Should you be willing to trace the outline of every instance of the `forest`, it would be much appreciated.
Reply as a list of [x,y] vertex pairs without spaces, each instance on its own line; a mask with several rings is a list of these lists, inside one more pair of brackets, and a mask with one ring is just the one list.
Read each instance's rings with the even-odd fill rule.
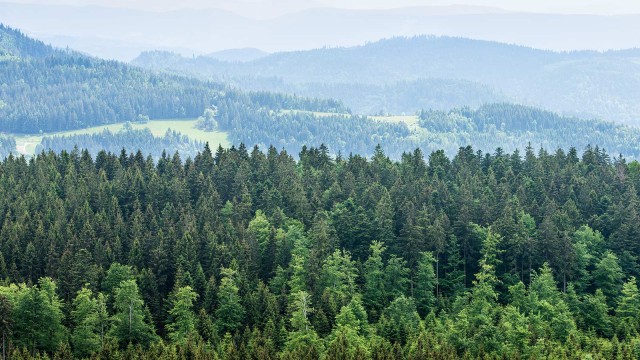
[[473,109],[466,107],[446,111],[424,110],[418,113],[417,127],[410,127],[407,123],[378,120],[363,116],[344,114],[319,114],[308,112],[275,112],[267,109],[251,110],[229,101],[220,101],[218,105],[218,125],[220,130],[227,131],[233,144],[256,144],[264,148],[271,145],[295,155],[302,146],[319,146],[325,143],[335,156],[340,153],[347,156],[351,153],[370,156],[377,144],[384,144],[385,150],[392,159],[400,159],[402,154],[418,147],[425,152],[443,150],[447,156],[455,156],[461,144],[483,149],[494,149],[499,147],[508,152],[524,148],[529,144],[534,147],[551,149],[576,147],[580,153],[589,144],[606,148],[616,155],[622,154],[633,159],[640,157],[640,129],[596,120],[585,120],[569,117],[564,117],[548,111],[530,107],[505,103],[489,104]]
[[29,160],[11,155],[0,164],[0,312],[3,354],[15,359],[455,359],[554,358],[633,359],[640,356],[640,309],[638,243],[640,163],[609,154],[602,148],[539,150],[484,153],[465,146],[450,158],[441,150],[426,154],[417,149],[392,161],[379,145],[370,158],[356,155],[334,157],[326,146],[300,148],[296,158],[284,150],[238,147],[210,149],[207,144],[194,158],[165,153],[156,161],[139,153],[99,153],[94,157],[87,151],[43,152]]
[[264,108],[278,110],[284,108],[319,111],[346,110],[342,104],[334,100],[305,99],[296,96],[258,92],[245,93],[228,88],[225,84],[201,81],[181,76],[156,75],[142,69],[122,63],[94,58],[68,50],[55,49],[18,31],[0,24],[0,107],[0,132],[32,134],[84,128],[94,126],[135,120],[140,115],[155,119],[175,119],[195,118],[202,114],[203,110],[222,100],[235,103],[237,107],[249,112]]
[[[275,53],[249,62],[224,62],[206,56],[186,57],[166,52],[145,52],[131,63],[146,69],[199,77],[203,79],[236,83],[243,88],[258,89],[273,84],[276,91],[291,91],[313,97],[328,96],[340,100],[357,113],[365,115],[380,111],[414,113],[426,104],[440,110],[483,102],[506,101],[548,109],[560,113],[586,118],[595,118],[631,125],[639,125],[637,115],[640,111],[640,65],[636,62],[640,52],[636,49],[600,51],[552,51],[496,42],[444,36],[425,35],[410,37],[395,37],[367,43],[360,46],[319,48],[310,50]],[[385,102],[374,106],[369,97],[377,97]],[[450,105],[445,109],[434,106],[440,104]],[[460,104],[455,102],[463,99],[469,102]]]
[[113,153],[118,153],[123,150],[128,153],[139,151],[146,156],[150,155],[157,161],[163,152],[171,154],[178,152],[184,156],[194,157],[202,148],[205,144],[190,139],[181,133],[169,130],[161,137],[155,137],[148,128],[142,130],[124,129],[115,133],[107,130],[94,134],[87,134],[67,136],[47,136],[43,138],[41,144],[36,148],[36,152],[49,151],[59,152],[63,150],[70,152],[77,148],[80,150],[87,149],[91,155],[95,157],[101,151],[105,151]]

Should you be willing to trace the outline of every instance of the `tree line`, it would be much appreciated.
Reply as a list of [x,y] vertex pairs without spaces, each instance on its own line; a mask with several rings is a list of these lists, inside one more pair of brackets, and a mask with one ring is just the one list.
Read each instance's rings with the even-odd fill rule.
[[476,108],[464,107],[446,111],[432,110],[423,110],[418,113],[420,129],[416,134],[422,139],[424,144],[431,144],[432,149],[444,149],[450,156],[456,153],[459,144],[470,144],[477,148],[491,149],[500,147],[507,151],[523,148],[528,143],[548,149],[576,147],[581,149],[590,144],[597,144],[616,154],[623,154],[628,157],[636,158],[640,157],[640,148],[636,145],[640,139],[640,131],[635,128],[592,119],[586,120],[564,116],[537,108],[507,103],[484,104]]
[[3,353],[14,359],[50,358],[139,359],[329,359],[584,358],[630,359],[639,356],[640,302],[636,279],[640,276],[638,240],[640,165],[589,146],[580,157],[576,149],[504,153],[500,148],[491,154],[464,147],[451,159],[439,150],[426,156],[418,149],[393,162],[378,146],[371,159],[358,155],[331,157],[328,147],[303,147],[296,158],[271,146],[266,152],[241,146],[213,151],[207,146],[193,158],[164,154],[156,161],[139,153],[98,153],[94,159],[88,151],[43,152],[29,160],[11,155],[0,164],[0,326]]
[[92,134],[80,134],[64,136],[45,136],[36,148],[36,152],[48,151],[59,152],[63,151],[71,152],[76,148],[80,150],[86,149],[94,158],[101,150],[113,153],[118,153],[123,150],[127,152],[134,152],[139,151],[146,156],[151,156],[156,160],[160,158],[163,152],[172,154],[178,152],[184,156],[194,157],[205,145],[201,142],[195,141],[180,133],[169,129],[164,136],[157,137],[147,128],[136,130],[125,124],[123,130],[112,132],[106,129],[101,132]]

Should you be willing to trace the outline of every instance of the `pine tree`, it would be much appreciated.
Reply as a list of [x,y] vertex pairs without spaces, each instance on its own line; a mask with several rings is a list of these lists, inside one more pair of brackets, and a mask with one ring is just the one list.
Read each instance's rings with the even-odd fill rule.
[[101,348],[101,340],[98,327],[98,301],[93,297],[93,293],[88,288],[82,288],[73,301],[73,309],[71,314],[74,325],[74,329],[71,335],[71,342],[73,346],[74,352],[78,357],[87,357]]
[[386,249],[381,242],[375,241],[370,246],[371,254],[364,264],[364,285],[362,299],[369,312],[371,319],[376,320],[378,319],[382,310],[386,305],[385,282],[385,277],[384,266],[382,256]]
[[110,331],[110,335],[114,337],[119,341],[121,345],[132,344],[138,344],[147,346],[156,340],[157,337],[144,308],[144,302],[139,294],[138,287],[135,280],[124,280],[114,291],[114,306],[115,314],[112,318],[113,324]]
[[196,316],[192,310],[194,303],[198,296],[191,287],[185,286],[176,290],[172,297],[171,306],[169,313],[171,320],[167,327],[169,339],[176,343],[183,343],[197,334],[196,327]]
[[640,293],[638,290],[636,279],[635,277],[631,277],[628,281],[624,283],[616,309],[617,329],[618,336],[623,339],[629,337],[637,335],[640,328]]
[[215,312],[216,324],[220,333],[232,332],[239,329],[244,318],[245,310],[241,304],[238,287],[236,283],[237,270],[230,268],[223,268],[221,271],[222,277],[217,294],[217,302],[218,306]]
[[436,303],[436,292],[437,280],[433,265],[436,261],[431,252],[423,252],[418,263],[415,280],[415,288],[414,293],[418,312],[423,317],[431,311],[435,311],[434,307]]

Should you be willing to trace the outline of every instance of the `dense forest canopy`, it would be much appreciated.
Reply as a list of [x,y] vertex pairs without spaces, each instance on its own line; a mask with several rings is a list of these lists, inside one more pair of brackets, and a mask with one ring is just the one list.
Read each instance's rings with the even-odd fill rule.
[[301,149],[296,162],[289,153],[270,148],[265,153],[240,146],[212,151],[207,147],[193,158],[165,155],[155,162],[139,153],[100,153],[94,158],[85,151],[43,153],[29,161],[11,156],[0,164],[0,278],[0,310],[6,350],[16,358],[30,358],[35,354],[103,358],[301,359],[548,358],[592,358],[625,359],[638,357],[640,304],[636,278],[640,275],[638,239],[640,164],[610,157],[602,148],[587,148],[580,158],[575,149],[505,153],[499,148],[491,155],[465,146],[451,159],[440,150],[427,155],[418,150],[403,154],[399,161],[391,161],[379,146],[370,159],[358,155],[332,158],[327,147]]
[[80,150],[87,149],[92,156],[97,156],[100,151],[105,151],[113,153],[118,153],[123,150],[126,152],[133,153],[140,151],[146,156],[151,155],[155,160],[159,159],[163,152],[170,154],[178,152],[186,157],[194,157],[202,148],[204,144],[190,139],[181,133],[169,130],[161,137],[154,136],[149,129],[140,130],[128,129],[124,129],[115,133],[108,130],[105,130],[99,133],[67,136],[48,136],[43,138],[41,144],[36,148],[36,152],[49,151],[60,152],[64,150],[70,152],[76,148]]

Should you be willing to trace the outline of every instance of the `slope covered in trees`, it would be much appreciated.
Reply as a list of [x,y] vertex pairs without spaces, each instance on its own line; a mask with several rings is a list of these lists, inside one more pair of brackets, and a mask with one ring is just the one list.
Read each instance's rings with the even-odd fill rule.
[[7,156],[12,152],[15,152],[16,148],[16,143],[14,138],[9,136],[0,136],[0,158],[4,159]]
[[[168,70],[181,73],[198,74],[207,78],[241,78],[240,83],[251,84],[251,78],[258,78],[257,85],[266,77],[281,79],[285,87],[309,83],[348,84],[360,83],[391,86],[399,81],[414,81],[420,79],[448,79],[473,81],[488,87],[487,91],[502,93],[511,101],[543,107],[558,112],[587,117],[596,116],[608,120],[638,125],[640,117],[640,66],[637,61],[639,49],[603,52],[584,51],[568,52],[553,52],[512,45],[459,38],[422,36],[410,38],[394,38],[349,48],[328,48],[306,51],[278,53],[250,62],[242,63],[226,63],[203,57],[192,59],[165,53],[144,53],[132,63],[149,68]],[[358,91],[348,92],[336,88],[329,96],[342,100],[349,106],[355,109],[361,95]],[[401,99],[416,96],[396,89],[396,106],[409,113],[419,110],[416,105]],[[421,98],[428,99],[439,98],[439,90],[434,90],[432,95],[428,89],[422,91]],[[472,86],[467,89],[459,89],[459,93],[475,94]],[[308,86],[309,95],[318,96],[322,90],[315,92]]]
[[[334,114],[316,114],[308,112],[273,112],[265,109],[249,114],[229,103],[222,102],[219,107],[218,118],[219,128],[228,132],[232,143],[258,144],[263,147],[273,145],[279,149],[283,148],[293,154],[297,153],[297,147],[327,145],[334,153],[370,155],[377,144],[383,144],[390,157],[398,160],[403,153],[419,147],[426,153],[443,149],[448,156],[454,156],[460,146],[470,145],[477,148],[502,149],[508,152],[524,148],[529,144],[535,148],[563,148],[576,147],[580,152],[589,145],[610,149],[612,153],[634,158],[640,158],[640,129],[594,120],[589,121],[566,117],[538,109],[510,104],[493,104],[482,106],[475,111],[469,108],[455,109],[449,112],[435,111],[423,111],[419,113],[418,126],[404,122],[391,121],[387,118],[376,120],[369,117]],[[233,117],[234,112],[242,115]],[[246,119],[249,121],[239,121],[235,119]]]
[[528,143],[535,147],[552,148],[567,148],[572,146],[582,150],[588,145],[598,146],[608,149],[614,154],[623,154],[637,159],[640,155],[640,148],[637,144],[640,139],[640,132],[637,128],[618,125],[604,121],[580,119],[560,116],[554,113],[531,107],[503,103],[484,105],[476,109],[465,108],[455,109],[447,112],[437,111],[420,111],[419,116],[419,124],[421,128],[417,133],[425,147],[431,143],[431,149],[443,148],[450,155],[454,154],[459,144],[468,144],[480,148],[501,148],[509,152],[522,148]]
[[280,109],[285,105],[298,109],[322,111],[342,106],[335,101],[309,100],[291,96],[275,95],[266,96],[260,93],[245,94],[226,88],[221,84],[200,81],[180,76],[157,75],[119,62],[102,60],[67,51],[55,50],[39,41],[28,38],[16,30],[0,26],[0,50],[6,54],[0,56],[0,83],[5,85],[0,88],[0,131],[18,133],[33,133],[66,130],[132,120],[142,114],[153,119],[170,118],[194,118],[200,115],[204,109],[221,101],[233,102],[246,112],[262,108]]
[[123,150],[130,153],[140,152],[146,156],[150,155],[157,160],[165,152],[171,154],[178,152],[186,157],[193,157],[200,151],[204,144],[190,139],[181,133],[169,130],[161,137],[155,137],[149,129],[140,130],[126,129],[114,133],[106,129],[100,133],[66,136],[49,136],[43,137],[41,144],[36,148],[36,152],[49,151],[59,152],[63,151],[72,152],[76,147],[79,151],[86,149],[94,158],[101,150],[113,153],[118,153]]
[[29,161],[11,156],[0,164],[0,276],[5,280],[0,288],[1,328],[6,352],[25,360],[46,353],[57,358],[84,357],[104,358],[301,359],[353,359],[558,358],[590,358],[625,359],[637,357],[640,305],[636,278],[640,275],[637,226],[639,206],[640,164],[619,158],[611,159],[604,150],[589,147],[580,158],[575,149],[485,154],[467,147],[448,159],[441,150],[425,156],[418,149],[393,162],[378,147],[373,157],[330,158],[327,148],[303,148],[297,160],[271,147],[266,154],[242,147],[212,151],[207,147],[193,159],[163,156],[156,164],[138,154],[113,155],[102,152],[94,159],[86,152],[44,153]]

